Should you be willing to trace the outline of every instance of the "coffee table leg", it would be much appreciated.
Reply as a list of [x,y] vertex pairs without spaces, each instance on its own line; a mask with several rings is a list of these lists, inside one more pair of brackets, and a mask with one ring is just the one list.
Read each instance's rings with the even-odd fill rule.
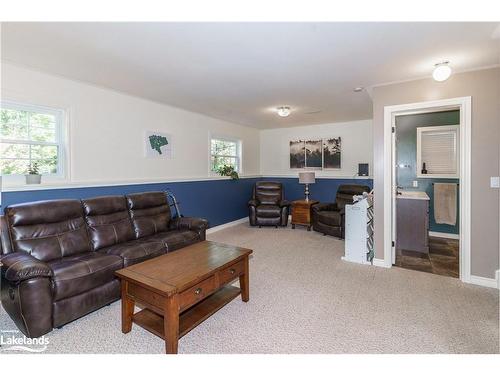
[[122,279],[121,284],[121,293],[122,315],[122,332],[127,333],[131,331],[132,325],[132,320],[134,312],[134,304],[135,306],[134,300],[130,299],[127,292],[128,286],[128,282]]
[[240,274],[239,280],[241,292],[242,301],[244,302],[248,302],[249,300],[249,261],[248,257],[249,256],[245,257],[244,266],[244,272],[241,276]]
[[165,338],[166,354],[177,354],[178,350],[179,328],[179,312],[178,295],[174,293],[174,295],[168,298],[166,302],[165,310],[164,315],[164,334]]

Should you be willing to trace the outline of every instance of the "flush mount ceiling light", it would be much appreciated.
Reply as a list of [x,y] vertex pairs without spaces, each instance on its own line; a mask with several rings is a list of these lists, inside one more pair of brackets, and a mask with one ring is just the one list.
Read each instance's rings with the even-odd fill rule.
[[451,73],[451,69],[449,65],[449,61],[445,61],[440,63],[436,64],[432,75],[434,80],[440,82],[447,80],[450,77]]
[[281,117],[286,117],[290,115],[291,111],[290,107],[286,106],[282,106],[275,109],[277,110],[277,114]]
[[364,90],[364,88],[362,87],[356,87],[352,90],[355,92],[360,92]]

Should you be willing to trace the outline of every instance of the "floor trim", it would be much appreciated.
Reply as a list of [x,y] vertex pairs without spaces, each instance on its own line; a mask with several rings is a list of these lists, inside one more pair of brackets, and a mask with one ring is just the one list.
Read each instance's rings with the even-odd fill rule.
[[453,239],[459,240],[460,236],[458,234],[439,232],[429,231],[428,234],[429,236],[442,238]]
[[373,265],[379,267],[387,268],[391,268],[385,261],[384,259],[374,258],[373,261]]
[[496,273],[496,277],[495,279],[472,275],[470,277],[470,283],[473,284],[485,287],[500,289],[499,270],[497,270]]
[[208,234],[209,234],[225,229],[229,228],[236,225],[244,223],[248,221],[248,217],[243,217],[243,218],[223,224],[210,228],[205,232]]

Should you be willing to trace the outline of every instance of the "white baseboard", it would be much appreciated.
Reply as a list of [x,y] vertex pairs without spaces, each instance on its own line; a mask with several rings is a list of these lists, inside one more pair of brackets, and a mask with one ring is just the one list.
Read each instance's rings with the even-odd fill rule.
[[469,283],[477,285],[492,288],[500,289],[500,280],[499,278],[500,270],[497,270],[495,274],[496,274],[496,278],[495,279],[472,275],[470,277]]
[[374,258],[373,261],[373,265],[379,267],[387,268],[391,268],[391,265],[387,264],[386,263],[384,259]]
[[205,232],[208,234],[210,234],[227,228],[240,224],[247,222],[249,220],[248,217],[245,217],[240,219],[223,224],[210,228]]
[[442,238],[453,239],[459,240],[460,237],[459,234],[455,234],[449,233],[439,232],[429,231],[429,236]]

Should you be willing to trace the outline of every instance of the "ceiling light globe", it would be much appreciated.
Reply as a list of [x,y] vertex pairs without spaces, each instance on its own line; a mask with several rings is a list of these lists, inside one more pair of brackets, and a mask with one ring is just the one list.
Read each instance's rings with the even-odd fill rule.
[[277,110],[277,114],[281,117],[285,117],[289,116],[291,112],[290,107],[278,107]]
[[450,77],[451,73],[451,69],[448,63],[442,63],[440,64],[436,64],[435,68],[432,75],[434,80],[440,82],[447,80]]

